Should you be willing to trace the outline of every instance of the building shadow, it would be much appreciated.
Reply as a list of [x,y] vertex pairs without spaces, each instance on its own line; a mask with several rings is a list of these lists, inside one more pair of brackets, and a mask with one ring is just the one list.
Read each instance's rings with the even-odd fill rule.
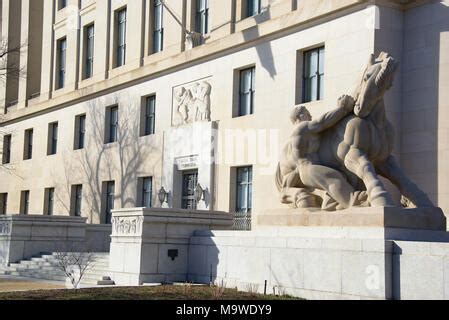
[[[265,41],[257,44],[253,47],[255,47],[260,62],[262,66],[268,73],[273,80],[277,73],[274,61],[274,57],[271,45],[271,41]],[[242,31],[245,42],[249,41],[253,41],[255,39],[259,39],[260,33],[259,28],[259,24],[260,24],[271,19],[270,7],[267,7],[265,11],[255,16],[247,19],[253,19],[256,21],[256,25],[248,29]]]

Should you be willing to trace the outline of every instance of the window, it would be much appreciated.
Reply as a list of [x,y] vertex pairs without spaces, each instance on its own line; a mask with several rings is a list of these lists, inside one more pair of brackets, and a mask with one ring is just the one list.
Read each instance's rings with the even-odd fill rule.
[[48,140],[47,155],[55,155],[57,152],[58,132],[58,123],[56,122],[54,123],[49,124],[48,135]]
[[20,214],[26,215],[29,214],[29,203],[30,191],[28,190],[26,191],[22,191],[21,194],[20,210]]
[[303,103],[320,100],[323,99],[324,91],[324,65],[325,51],[324,47],[304,52],[303,75]]
[[159,52],[163,50],[163,34],[164,36],[163,30],[164,32],[163,25],[163,5],[160,0],[154,0],[153,11],[153,48],[152,52],[155,53]]
[[116,13],[117,29],[117,39],[116,37],[117,42],[116,63],[116,67],[119,67],[125,65],[126,57],[126,31],[127,13],[126,9],[122,9]]
[[118,106],[112,106],[114,107],[109,107],[107,110],[106,119],[107,123],[106,134],[106,143],[112,143],[117,141],[118,135]]
[[111,182],[106,182],[104,185],[104,214],[105,220],[104,220],[106,224],[111,224],[112,218],[112,210],[114,209],[115,191],[115,182],[113,181],[109,181]]
[[75,134],[74,149],[77,150],[83,149],[85,145],[85,140],[86,120],[86,115],[84,114],[76,116],[75,121]]
[[246,6],[245,15],[246,17],[250,17],[259,14],[261,11],[261,0],[246,0]]
[[25,131],[24,148],[24,160],[28,160],[32,159],[33,147],[33,129],[29,129]]
[[11,140],[12,136],[10,135],[5,135],[3,139],[3,155],[2,160],[3,164],[9,164],[11,160]]
[[45,215],[49,215],[49,216],[53,215],[54,211],[54,197],[55,189],[53,188],[47,188],[48,189],[45,189],[44,197],[45,195],[44,204],[44,211]]
[[0,215],[6,215],[7,213],[7,202],[8,194],[6,193],[1,193],[0,196]]
[[208,0],[196,0],[196,5],[195,26],[195,31],[204,35],[208,33],[208,19],[209,19],[208,15],[209,7]]
[[152,206],[152,178],[150,177],[144,177],[146,178],[141,178],[141,193],[140,198],[141,196],[141,201],[140,205],[143,207],[147,208],[151,208]]
[[255,87],[255,68],[253,67],[248,69],[242,70],[240,72],[239,108],[238,116],[243,116],[253,114],[254,107]]
[[67,45],[66,38],[57,41],[57,89],[60,89],[65,87],[66,64],[66,53]]
[[145,102],[143,106],[143,111],[142,109],[141,115],[143,119],[142,124],[143,127],[141,131],[143,137],[144,136],[151,135],[155,133],[155,114],[156,96],[150,96],[145,98]]
[[94,25],[92,24],[90,25],[85,27],[85,33],[84,31],[85,41],[85,53],[84,78],[87,79],[92,77],[93,75],[94,53]]
[[58,0],[58,10],[60,10],[66,7],[67,5],[67,0]]
[[72,185],[71,196],[71,216],[81,217],[82,213],[81,209],[82,203],[82,185],[74,185],[73,187]]
[[243,167],[241,168],[237,168],[237,189],[236,187],[237,192],[236,201],[237,199],[236,208],[237,212],[251,212],[252,206],[252,167]]

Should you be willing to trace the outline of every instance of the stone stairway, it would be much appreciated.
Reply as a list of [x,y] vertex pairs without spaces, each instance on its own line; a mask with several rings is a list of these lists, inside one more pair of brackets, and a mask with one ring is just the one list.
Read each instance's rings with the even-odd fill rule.
[[[0,269],[0,275],[8,275],[55,281],[66,281],[66,277],[63,271],[58,266],[58,262],[56,258],[56,253],[50,253],[35,257],[28,260],[23,260],[18,263],[11,263],[9,267]],[[109,253],[94,253],[94,261],[84,275],[80,284],[82,286],[109,285],[114,285],[113,281],[110,280],[109,275]]]

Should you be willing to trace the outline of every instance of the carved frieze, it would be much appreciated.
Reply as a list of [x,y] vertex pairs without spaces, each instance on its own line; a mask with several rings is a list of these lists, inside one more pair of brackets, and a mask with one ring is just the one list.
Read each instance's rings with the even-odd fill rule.
[[115,235],[136,235],[140,234],[142,229],[143,217],[114,217],[112,220],[112,225],[113,231]]
[[2,221],[4,222],[0,222],[0,235],[9,235],[11,232],[11,222],[7,221]]

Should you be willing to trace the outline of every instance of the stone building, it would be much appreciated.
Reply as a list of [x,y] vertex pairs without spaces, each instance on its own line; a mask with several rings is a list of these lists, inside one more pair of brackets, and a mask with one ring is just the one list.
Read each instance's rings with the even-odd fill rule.
[[396,128],[395,154],[406,172],[444,212],[449,210],[449,165],[447,159],[449,152],[449,1],[313,0],[100,0],[1,0],[1,35],[8,48],[21,48],[20,54],[10,53],[1,62],[19,66],[23,74],[19,78],[7,73],[0,89],[1,135],[3,168],[0,172],[0,214],[81,215],[94,224],[110,222],[112,208],[149,207],[192,208],[230,212],[241,211],[256,215],[266,210],[282,208],[274,181],[274,175],[282,146],[292,130],[289,115],[294,105],[305,104],[315,118],[335,107],[338,97],[351,91],[359,81],[370,54],[387,51],[401,62],[395,84],[387,97],[388,116]]

